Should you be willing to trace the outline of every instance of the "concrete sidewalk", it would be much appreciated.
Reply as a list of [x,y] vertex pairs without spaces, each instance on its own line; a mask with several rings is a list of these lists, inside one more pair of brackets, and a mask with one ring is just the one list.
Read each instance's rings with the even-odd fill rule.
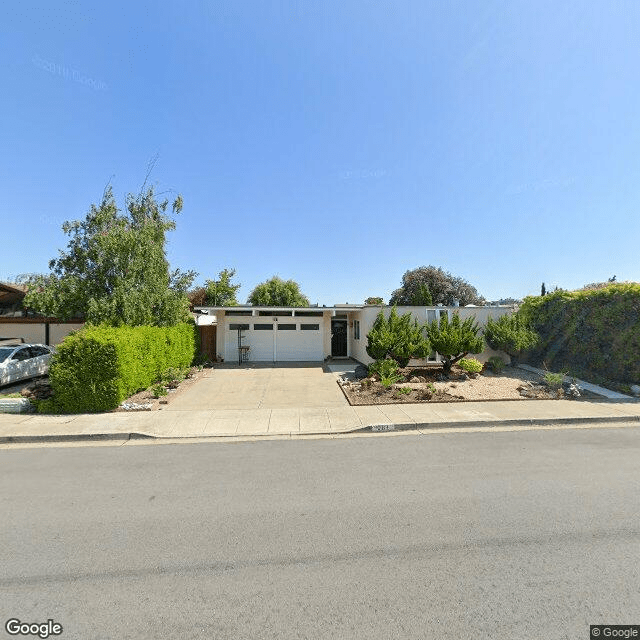
[[0,414],[0,443],[105,439],[126,439],[134,437],[173,438],[284,436],[335,434],[364,430],[381,431],[443,427],[521,425],[526,426],[588,422],[640,422],[640,401],[585,400],[581,401],[559,400],[506,401],[384,405],[355,407],[320,407],[190,410],[165,410],[149,412],[94,414],[55,416]]

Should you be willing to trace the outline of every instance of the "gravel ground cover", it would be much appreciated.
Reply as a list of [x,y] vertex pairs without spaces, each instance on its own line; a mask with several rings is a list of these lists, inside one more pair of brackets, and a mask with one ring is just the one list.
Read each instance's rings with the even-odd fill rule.
[[387,390],[375,376],[359,380],[344,375],[338,382],[350,404],[355,405],[435,402],[453,402],[499,400],[555,399],[599,397],[577,387],[572,389],[569,384],[557,389],[546,384],[542,376],[514,367],[507,367],[499,375],[486,370],[479,374],[468,374],[456,366],[448,378],[443,376],[441,367],[427,368],[407,368],[399,370],[405,380],[394,384]]

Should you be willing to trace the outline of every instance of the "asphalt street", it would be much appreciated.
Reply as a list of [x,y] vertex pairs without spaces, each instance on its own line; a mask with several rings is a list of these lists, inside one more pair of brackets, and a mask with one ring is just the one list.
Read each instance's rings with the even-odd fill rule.
[[385,436],[357,438],[150,446],[5,449],[0,451],[0,612],[3,637],[12,637],[4,629],[6,619],[40,623],[52,619],[63,626],[62,640],[135,639],[337,638],[588,639],[590,623],[640,624],[640,428]]

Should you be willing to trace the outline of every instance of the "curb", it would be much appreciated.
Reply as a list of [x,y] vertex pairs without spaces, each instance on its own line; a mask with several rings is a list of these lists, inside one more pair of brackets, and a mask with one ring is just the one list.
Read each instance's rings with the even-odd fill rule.
[[640,415],[627,416],[585,417],[550,418],[540,419],[516,419],[494,420],[463,421],[428,423],[396,423],[371,425],[354,430],[351,432],[377,432],[404,431],[425,429],[452,428],[468,428],[492,426],[524,426],[528,427],[570,424],[609,423],[619,423],[640,422]]
[[293,434],[289,433],[241,434],[224,434],[208,436],[199,435],[189,436],[157,436],[135,432],[127,433],[34,435],[0,436],[0,444],[60,442],[82,442],[120,440],[185,440],[218,440],[242,437],[266,438],[298,435],[303,437],[328,435],[337,436],[355,433],[376,433],[410,431],[426,429],[435,430],[439,429],[514,426],[529,427],[559,425],[603,423],[613,424],[620,423],[640,423],[640,415],[631,416],[581,417],[530,419],[483,420],[428,423],[404,423],[374,424],[345,431],[328,432],[324,431]]
[[161,439],[154,436],[138,433],[111,433],[101,434],[65,434],[43,435],[30,435],[0,436],[0,444],[21,443],[65,442],[78,442],[143,439]]

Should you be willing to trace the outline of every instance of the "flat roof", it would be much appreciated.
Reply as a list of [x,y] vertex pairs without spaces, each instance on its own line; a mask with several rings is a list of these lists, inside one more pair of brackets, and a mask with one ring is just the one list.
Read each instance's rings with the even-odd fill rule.
[[359,310],[367,305],[332,306],[291,307],[257,306],[236,305],[238,306],[219,307],[213,306],[195,306],[193,310],[220,311],[305,311],[310,312]]

